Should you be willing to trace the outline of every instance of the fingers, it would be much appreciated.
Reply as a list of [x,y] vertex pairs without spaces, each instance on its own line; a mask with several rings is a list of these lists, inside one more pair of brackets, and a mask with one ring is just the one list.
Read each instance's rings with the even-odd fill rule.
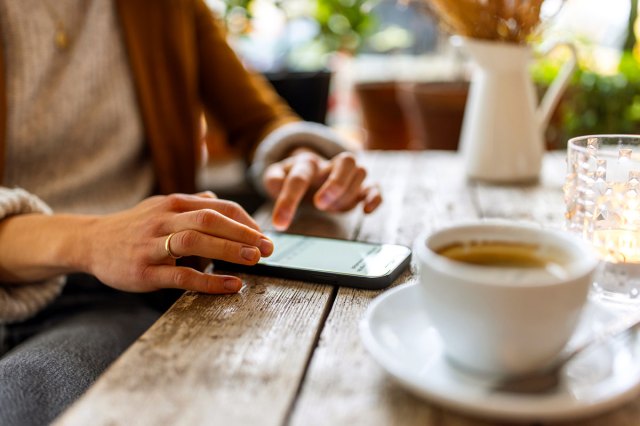
[[205,191],[195,194],[195,196],[204,197],[202,198],[218,199],[217,195],[213,192],[209,190]]
[[161,200],[166,204],[165,208],[170,211],[179,212],[185,212],[206,209],[215,210],[232,219],[260,232],[260,227],[246,211],[241,206],[234,202],[226,200],[216,199],[212,192],[209,195],[205,196],[182,194],[173,194],[165,197]]
[[166,265],[151,266],[146,270],[144,278],[146,282],[151,282],[159,288],[173,288],[196,291],[213,294],[222,294],[237,293],[242,287],[242,281],[238,278],[233,276],[215,275],[203,273],[187,267],[178,267]]
[[273,224],[276,229],[283,230],[288,228],[301,201],[310,188],[319,188],[314,197],[314,204],[318,209],[333,212],[350,210],[355,207],[358,203],[363,202],[363,210],[367,213],[374,211],[382,201],[379,189],[374,186],[365,186],[366,170],[357,164],[355,157],[352,153],[345,152],[338,155],[328,162],[315,154],[298,154],[270,166],[265,172],[263,182],[267,191],[276,201],[273,214]]
[[[339,212],[350,210],[356,206],[363,198],[363,190],[362,186],[366,176],[365,170],[361,168],[356,168],[351,179],[341,197],[331,204],[324,208],[326,211]],[[319,203],[318,194],[316,194],[314,202]]]
[[236,221],[215,210],[209,209],[202,209],[178,214],[172,222],[170,232],[177,232],[183,230],[193,230],[221,238],[251,245],[259,248],[263,256],[269,256],[273,250],[273,243],[260,232],[242,223]]
[[[268,239],[263,242],[269,245],[264,249],[262,243],[259,244],[261,248],[252,245],[213,236],[190,229],[178,232],[172,235],[170,243],[171,253],[176,256],[181,256],[192,255],[207,258],[223,260],[234,263],[250,265],[257,263],[263,255],[268,256],[273,250],[273,245]],[[166,239],[159,239],[158,246],[158,258],[166,259],[167,253],[164,246]],[[264,255],[262,251],[269,253]]]
[[237,203],[231,201],[225,200],[218,200],[218,204],[213,209],[232,219],[245,225],[255,230],[260,231],[260,227],[250,215]]
[[291,167],[282,184],[282,189],[277,196],[274,208],[272,223],[276,229],[283,230],[289,227],[297,209],[318,170],[318,164],[317,159],[313,156],[299,156]]
[[327,179],[314,196],[314,202],[317,207],[322,210],[327,210],[332,205],[345,196],[350,186],[351,181],[356,177],[356,172],[359,171],[366,174],[363,168],[357,167],[353,154],[349,153],[341,153],[332,160],[333,167]]
[[379,187],[377,185],[373,185],[368,187],[363,190],[363,194],[362,198],[364,202],[363,205],[363,211],[367,214],[373,212],[382,202],[382,198]]
[[274,163],[267,168],[264,174],[263,181],[264,186],[267,192],[271,198],[276,199],[279,193],[281,192],[286,175],[285,166],[281,163]]
[[[163,222],[158,230],[161,244],[156,245],[157,249],[153,253],[151,258],[160,264],[182,256],[197,256],[220,259],[243,264],[254,264],[263,256],[271,255],[274,248],[273,243],[261,233],[252,218],[236,203],[216,199],[213,193],[208,192],[193,196],[181,194],[170,195],[159,201],[167,204],[163,208],[170,211],[172,219]],[[169,251],[167,238],[171,238]],[[168,233],[171,237],[164,237]]]
[[[365,169],[357,164],[352,154],[344,153],[341,158],[337,158],[334,166],[326,181],[317,192],[314,197],[314,203],[318,209],[333,212],[340,212],[349,210],[353,208],[367,196],[368,189],[363,186],[367,174]],[[375,209],[377,203],[382,200],[372,200],[372,204],[366,209]]]

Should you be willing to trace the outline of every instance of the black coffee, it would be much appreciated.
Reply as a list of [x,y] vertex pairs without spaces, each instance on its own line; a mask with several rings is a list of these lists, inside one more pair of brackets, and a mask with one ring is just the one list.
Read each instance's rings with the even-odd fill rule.
[[544,253],[541,249],[539,245],[513,242],[489,241],[456,243],[443,247],[435,252],[452,260],[476,265],[521,268],[541,268],[545,269],[553,265],[557,265],[564,262],[557,258],[557,253]]

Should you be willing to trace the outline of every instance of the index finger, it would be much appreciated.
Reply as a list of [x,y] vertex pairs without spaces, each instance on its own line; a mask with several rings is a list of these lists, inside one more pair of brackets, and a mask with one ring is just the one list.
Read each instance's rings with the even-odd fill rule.
[[167,208],[172,211],[183,212],[207,209],[215,210],[232,219],[248,226],[260,232],[260,227],[255,221],[238,203],[227,200],[224,200],[212,197],[205,197],[196,195],[180,194],[172,194],[166,198]]
[[314,176],[317,171],[317,164],[313,161],[301,159],[295,162],[287,176],[285,177],[281,192],[276,200],[273,215],[273,224],[276,229],[283,230],[288,228],[301,201],[308,189]]
[[218,207],[214,207],[213,209],[230,218],[245,225],[258,231],[260,231],[260,227],[244,208],[237,203],[232,201],[226,200],[219,200],[219,204]]

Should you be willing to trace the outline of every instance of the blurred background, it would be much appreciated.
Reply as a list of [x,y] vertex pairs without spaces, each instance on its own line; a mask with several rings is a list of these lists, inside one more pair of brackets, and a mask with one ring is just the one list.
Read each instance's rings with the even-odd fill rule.
[[[447,25],[439,19],[432,0],[207,0],[208,5],[215,11],[228,31],[229,41],[247,67],[263,74],[298,113],[307,120],[326,123],[345,135],[355,149],[456,149],[469,85],[469,64],[464,55],[451,46]],[[598,133],[640,133],[640,52],[636,42],[638,0],[522,0],[495,0],[525,6],[529,3],[540,3],[539,22],[527,41],[535,52],[556,41],[570,41],[578,47],[579,67],[561,101],[546,132],[547,147],[551,149],[563,149],[571,136]],[[535,57],[531,65],[531,75],[541,96],[555,77],[568,54],[566,50],[556,49],[550,55]],[[223,144],[216,145],[213,134],[209,150],[217,150],[215,157],[226,157]]]

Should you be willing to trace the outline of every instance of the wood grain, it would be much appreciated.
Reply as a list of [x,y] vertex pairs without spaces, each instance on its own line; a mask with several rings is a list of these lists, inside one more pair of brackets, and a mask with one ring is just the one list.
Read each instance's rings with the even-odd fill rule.
[[[490,420],[473,418],[417,398],[394,383],[366,352],[360,341],[359,324],[368,305],[382,291],[366,291],[244,275],[246,286],[239,295],[213,297],[188,292],[104,374],[85,396],[58,420],[61,425],[161,424],[216,425],[393,425],[484,426],[499,424]],[[545,159],[542,180],[535,186],[500,186],[468,182],[463,174],[461,160],[455,153],[423,152],[368,152],[362,156],[370,171],[370,179],[380,183],[386,201],[377,212],[366,216],[357,210],[349,214],[328,216],[303,208],[290,231],[297,233],[331,236],[366,241],[393,242],[411,246],[418,236],[455,222],[478,218],[502,218],[532,221],[551,227],[562,227],[564,220],[562,189],[565,171],[564,152],[549,154]],[[625,426],[640,424],[640,399],[595,418],[562,424],[574,426],[614,425]],[[392,284],[396,286],[416,281],[413,265]],[[268,228],[270,205],[257,212],[259,223]]]
[[[279,279],[242,275],[245,286],[240,294],[231,296],[211,296],[188,292],[117,360],[87,393],[56,422],[61,425],[80,425],[147,424],[151,425],[244,424],[279,425],[288,414],[319,332],[334,297],[334,287]],[[350,238],[361,215],[357,212],[341,215],[325,216],[305,207],[298,216],[291,231]],[[268,227],[270,206],[266,206],[257,213],[258,222]]]
[[[441,415],[439,409],[414,397],[390,381],[383,371],[364,350],[359,337],[358,325],[369,303],[381,291],[364,291],[341,287],[313,356],[309,371],[291,420],[292,425],[349,425],[354,424],[377,425],[436,424]],[[370,159],[371,174],[380,180],[386,198],[381,210],[365,219],[358,235],[359,240],[394,242],[410,246],[418,234],[444,226],[450,222],[474,218],[476,214],[465,179],[459,172],[456,160],[450,156],[431,153],[405,153],[381,154]],[[415,281],[413,264],[411,270],[399,277],[393,285],[399,285]]]
[[331,292],[331,287],[288,282],[284,280],[245,277],[246,286],[238,296],[211,296],[187,293],[110,368],[98,382],[59,423],[67,425],[100,424],[129,424],[136,419],[144,419],[143,424],[253,424],[278,425],[287,411],[303,371]]
[[564,201],[562,189],[566,172],[565,152],[555,152],[547,155],[544,160],[540,182],[534,185],[516,186],[477,184],[474,194],[474,200],[478,207],[480,216],[484,218],[500,218],[533,222],[552,228],[562,228],[564,224]]

